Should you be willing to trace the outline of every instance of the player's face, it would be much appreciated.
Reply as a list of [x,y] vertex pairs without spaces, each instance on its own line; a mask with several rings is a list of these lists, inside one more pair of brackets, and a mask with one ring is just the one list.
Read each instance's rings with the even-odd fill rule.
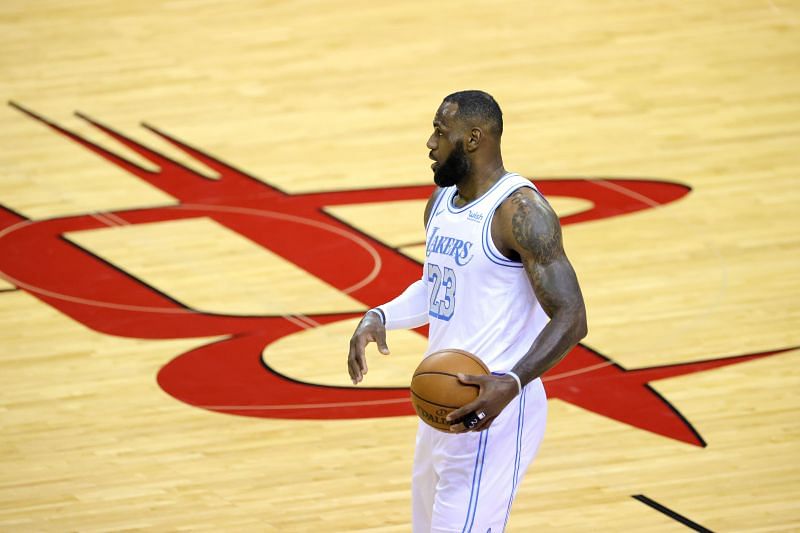
[[434,173],[434,182],[441,187],[456,185],[468,175],[470,168],[470,161],[465,153],[463,140],[460,135],[459,124],[455,117],[458,108],[457,104],[446,102],[439,107],[433,122],[434,131],[428,140],[427,145],[430,151],[429,156],[434,162],[431,166]]
[[466,178],[469,173],[471,164],[464,150],[464,141],[459,139],[456,143],[455,146],[446,159],[434,169],[434,182],[440,187],[448,187],[453,185],[457,185]]

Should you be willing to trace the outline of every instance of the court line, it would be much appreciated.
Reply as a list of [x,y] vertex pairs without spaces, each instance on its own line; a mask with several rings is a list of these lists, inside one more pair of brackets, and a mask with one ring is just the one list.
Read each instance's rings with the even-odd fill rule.
[[633,498],[656,510],[695,531],[702,533],[714,533],[714,532],[700,525],[684,516],[649,498],[641,494],[637,495],[632,495]]
[[[273,404],[265,405],[201,405],[189,404],[195,407],[212,410],[272,410],[295,409],[295,410],[329,408],[363,406],[404,403],[410,401],[404,397],[399,399],[374,400],[347,402],[334,402],[314,404],[300,404],[278,405]],[[612,361],[608,361],[580,369],[542,378],[542,381],[548,382],[576,375],[588,373],[614,364]],[[352,388],[346,386],[342,388]]]
[[[200,312],[189,309],[172,308],[121,304],[79,297],[53,291],[24,282],[0,270],[0,276],[18,287],[37,294],[60,300],[83,305],[120,310],[127,311],[160,313],[169,314],[196,314]],[[0,231],[0,239],[24,227],[51,220],[46,218],[45,220],[25,220],[14,224]],[[116,227],[115,223],[98,212],[88,214],[108,227]]]
[[[172,314],[205,314],[205,312],[187,308],[163,308],[148,306],[136,306],[125,304],[117,304],[90,299],[81,298],[52,291],[26,283],[0,271],[0,276],[18,287],[9,290],[16,290],[20,288],[43,295],[62,300],[80,304],[121,310],[126,311]],[[306,331],[322,326],[319,322],[303,314],[282,314],[273,316],[286,320]],[[122,217],[111,212],[93,212],[88,215],[110,228],[133,225]],[[368,243],[364,242],[363,245],[370,248],[370,252],[377,260],[369,279],[365,278],[359,283],[364,285],[376,277],[381,265],[380,258],[375,249]],[[0,239],[23,227],[43,221],[29,220],[24,220],[0,231]],[[202,206],[206,209],[219,206]],[[351,286],[350,291],[355,290]],[[332,226],[333,229],[339,229]]]
[[549,382],[577,375],[588,373],[592,371],[614,365],[615,363],[611,361],[607,361],[593,365],[592,365],[579,369],[549,376],[545,376],[541,378],[543,382]]
[[103,212],[104,216],[108,218],[113,221],[117,222],[120,225],[131,225],[131,224],[120,216],[113,212],[110,212],[106,211],[108,212]]
[[656,208],[661,207],[661,205],[650,198],[628,188],[608,181],[602,178],[585,180],[599,185],[623,194],[633,199],[635,199],[651,207]]
[[97,220],[103,224],[109,227],[114,227],[120,225],[111,219],[105,216],[100,212],[93,212],[88,215]]
[[[703,321],[707,321],[714,311],[719,308],[723,299],[728,289],[728,270],[725,262],[720,252],[713,242],[707,241],[703,242],[717,261],[721,275],[721,283],[712,300],[701,315]],[[619,184],[610,182],[602,178],[587,180],[598,185],[620,193],[646,204],[652,208],[660,208],[664,206],[656,202],[650,198]],[[675,334],[670,334],[666,332],[658,338],[658,343],[663,353],[666,346],[674,345],[677,338]],[[701,326],[701,320],[693,320],[690,326],[679,328],[673,331],[676,333],[684,334],[688,331],[697,331]],[[672,339],[671,343],[662,342],[668,338]],[[675,217],[681,223],[685,224],[682,220]]]
[[362,238],[349,232],[327,223],[303,217],[278,212],[233,206],[220,206],[200,204],[180,204],[173,207],[177,209],[183,209],[190,210],[197,209],[245,214],[290,221],[318,228],[341,236],[353,242],[368,252],[373,260],[373,270],[360,281],[349,287],[340,290],[344,293],[349,294],[356,291],[372,282],[378,275],[382,267],[382,260],[375,247]]
[[399,398],[379,400],[370,400],[346,402],[321,403],[313,404],[259,405],[207,405],[187,404],[191,406],[211,410],[267,410],[308,409],[350,407],[406,403],[411,403],[410,397],[408,398]]
[[[367,275],[355,284],[340,290],[346,294],[356,291],[372,282],[378,275],[382,267],[382,261],[378,252],[372,244],[361,238],[333,225],[298,216],[265,210],[232,206],[223,206],[200,204],[180,204],[173,206],[168,206],[163,209],[195,210],[227,212],[281,219],[318,228],[345,237],[367,251],[373,260],[373,268]],[[26,290],[52,298],[84,305],[127,311],[172,314],[200,314],[205,312],[189,309],[181,309],[162,307],[121,304],[79,297],[48,290],[22,281],[0,270],[0,276],[17,286]],[[133,225],[120,216],[109,212],[95,212],[88,215],[110,227],[117,227],[125,225]],[[22,220],[0,231],[0,239],[27,226],[56,219],[46,219],[42,220]],[[303,315],[294,315],[302,318],[306,323],[314,327],[321,326],[318,322]]]
[[304,317],[304,315],[288,314],[282,314],[281,317],[296,325],[305,330],[309,330],[313,328],[313,326],[311,326],[306,322],[303,321],[301,317]]
[[[218,211],[280,219],[316,227],[343,236],[366,250],[371,256],[374,262],[372,271],[360,281],[341,292],[348,293],[358,290],[375,279],[382,267],[382,261],[377,251],[370,243],[359,237],[329,224],[294,215],[264,210],[234,206],[223,206],[203,204],[179,204],[166,209]],[[134,306],[81,298],[58,293],[37,287],[15,279],[0,271],[0,275],[21,288],[71,302],[132,311],[177,314],[200,314],[204,312],[191,309],[162,308],[147,306]],[[255,410],[323,408],[368,405],[407,401],[403,400],[381,400],[362,402],[351,402],[320,404],[301,404],[290,406],[263,405],[259,406],[196,406],[208,409],[251,409]],[[654,208],[661,205],[650,198],[628,188],[602,179],[585,180],[620,193]],[[614,365],[614,362],[608,361],[584,368],[541,378],[545,383],[587,373]],[[110,227],[128,226],[132,224],[113,212],[96,212],[89,215]],[[283,314],[279,316],[307,331],[323,325],[303,314]],[[39,222],[28,220],[13,225],[0,231],[0,239],[25,226]],[[727,277],[723,267],[725,282]],[[710,308],[706,314],[710,315]]]
[[307,316],[303,314],[298,314],[292,315],[306,324],[312,328],[321,327],[322,324]]

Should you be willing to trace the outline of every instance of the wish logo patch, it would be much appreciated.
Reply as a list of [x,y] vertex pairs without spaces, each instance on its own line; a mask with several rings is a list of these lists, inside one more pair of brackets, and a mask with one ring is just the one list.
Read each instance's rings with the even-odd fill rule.
[[468,220],[480,223],[481,222],[483,221],[484,217],[482,213],[470,210],[468,214]]

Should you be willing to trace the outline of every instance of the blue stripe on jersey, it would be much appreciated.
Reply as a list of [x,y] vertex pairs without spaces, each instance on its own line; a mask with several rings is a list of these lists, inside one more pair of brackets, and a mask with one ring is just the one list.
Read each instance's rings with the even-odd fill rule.
[[485,455],[488,439],[488,430],[485,430],[480,433],[478,450],[476,454],[476,461],[473,473],[473,477],[470,498],[466,520],[461,533],[469,532],[473,528],[477,507]]
[[490,210],[483,225],[482,234],[482,247],[487,258],[492,262],[501,266],[506,266],[514,268],[524,268],[520,261],[511,260],[494,251],[491,245],[491,222],[498,207],[504,201],[514,192],[520,188],[525,187],[529,187],[535,190],[535,186],[522,183],[510,190],[498,200]]
[[471,489],[470,498],[468,506],[468,511],[464,526],[465,529],[469,519],[472,508],[472,504],[474,496],[474,492],[476,479],[476,475],[480,458],[481,452],[481,448],[483,444],[483,433],[481,433],[479,439],[479,444],[478,449],[476,453],[476,458],[473,473]]
[[496,258],[497,256],[492,252],[491,248],[487,245],[485,236],[482,240],[482,248],[486,257],[492,262],[500,266],[523,269],[522,263],[510,260],[506,258]]
[[522,435],[522,431],[524,424],[525,389],[523,388],[520,397],[518,419],[517,436],[514,471],[512,482],[512,487],[508,502],[507,511],[504,523],[504,530],[506,526],[509,518],[514,495],[518,481],[518,475],[521,458]]
[[437,197],[431,210],[429,214],[429,218],[425,221],[425,225],[426,231],[430,223],[436,215],[436,212],[444,197],[448,195],[448,191],[442,190]]
[[483,431],[486,435],[485,443],[484,448],[481,459],[481,467],[479,473],[478,484],[476,494],[475,505],[472,520],[470,524],[469,529],[471,531],[474,524],[475,518],[477,514],[478,501],[480,490],[480,485],[484,463],[484,459],[486,451],[488,447],[488,429]]

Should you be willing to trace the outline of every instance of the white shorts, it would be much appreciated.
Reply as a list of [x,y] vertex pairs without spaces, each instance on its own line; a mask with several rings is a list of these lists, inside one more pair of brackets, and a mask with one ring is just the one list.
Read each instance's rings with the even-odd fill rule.
[[412,481],[412,512],[414,533],[437,533],[452,532],[499,533],[503,531],[507,522],[513,499],[523,475],[535,456],[543,438],[547,411],[547,402],[541,380],[537,379],[527,385],[518,397],[511,401],[486,431],[449,434],[434,429],[420,421],[417,436]]

